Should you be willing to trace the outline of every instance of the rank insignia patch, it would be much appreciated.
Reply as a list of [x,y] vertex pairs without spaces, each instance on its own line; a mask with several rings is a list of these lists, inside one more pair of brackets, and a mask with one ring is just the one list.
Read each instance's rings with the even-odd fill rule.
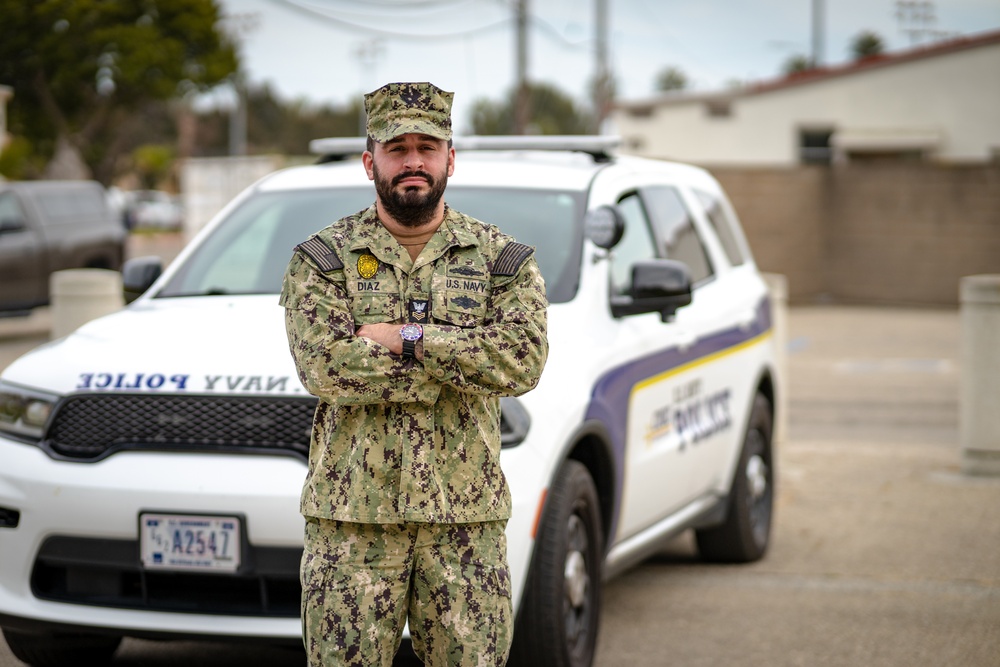
[[362,278],[369,279],[373,277],[378,271],[380,264],[378,259],[372,255],[367,253],[360,256],[357,263],[357,268],[359,273]]
[[409,322],[422,323],[427,321],[429,300],[411,299],[408,304],[409,318]]

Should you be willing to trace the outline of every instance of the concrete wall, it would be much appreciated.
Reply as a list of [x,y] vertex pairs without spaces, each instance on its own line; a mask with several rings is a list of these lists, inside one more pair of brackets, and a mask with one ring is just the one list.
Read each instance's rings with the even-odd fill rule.
[[785,169],[719,167],[710,169],[727,191],[741,219],[760,269],[788,276],[789,302],[799,303],[829,300],[850,303],[933,305],[958,305],[960,278],[967,275],[1000,273],[1000,166],[950,167],[914,164],[873,164]]
[[287,161],[282,156],[272,155],[208,158],[191,158],[184,161],[181,173],[181,188],[185,212],[184,231],[185,239],[189,240],[235,196],[264,176],[284,166]]

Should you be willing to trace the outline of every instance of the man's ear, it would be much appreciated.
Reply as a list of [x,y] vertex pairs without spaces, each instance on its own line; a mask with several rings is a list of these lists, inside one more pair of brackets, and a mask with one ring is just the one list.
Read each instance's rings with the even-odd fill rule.
[[369,180],[374,180],[374,167],[373,169],[374,159],[372,153],[366,150],[362,155],[362,159],[363,163],[365,169]]
[[455,156],[456,154],[453,146],[449,147],[448,168],[448,175],[449,177],[453,176],[455,168]]

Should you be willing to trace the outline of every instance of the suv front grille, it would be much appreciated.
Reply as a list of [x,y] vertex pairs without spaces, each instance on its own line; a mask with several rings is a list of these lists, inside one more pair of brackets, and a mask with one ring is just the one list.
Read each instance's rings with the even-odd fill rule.
[[96,606],[176,612],[276,617],[298,617],[301,592],[298,573],[302,548],[250,546],[245,556],[250,567],[244,575],[150,571],[141,566],[138,559],[139,545],[136,541],[57,536],[50,536],[41,546],[31,576],[31,592],[40,599]]
[[97,460],[121,449],[190,450],[250,450],[289,454],[307,459],[316,398],[295,398],[244,396],[188,396],[149,394],[88,394],[69,397],[58,406],[47,434],[46,446],[56,454],[70,459]]

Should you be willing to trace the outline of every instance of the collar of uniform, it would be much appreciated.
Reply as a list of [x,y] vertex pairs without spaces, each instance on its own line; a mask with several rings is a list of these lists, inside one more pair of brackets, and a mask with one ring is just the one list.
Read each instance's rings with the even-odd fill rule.
[[368,249],[380,261],[404,268],[415,269],[424,264],[435,260],[453,246],[466,247],[478,245],[479,239],[469,227],[469,219],[446,205],[444,218],[440,226],[428,241],[417,263],[412,265],[406,251],[378,219],[375,205],[365,211],[355,228],[348,246],[353,253]]
[[406,269],[411,264],[405,250],[385,227],[378,218],[375,204],[365,211],[354,227],[347,246],[349,250],[355,253],[366,250],[376,257],[379,261]]
[[479,238],[470,228],[470,224],[479,224],[477,223],[472,223],[470,218],[456,211],[446,205],[445,218],[442,224],[451,234],[452,244],[461,247],[469,247],[479,245]]
[[478,239],[468,228],[468,218],[446,206],[444,218],[440,226],[428,241],[414,265],[413,270],[421,266],[435,261],[453,247],[466,247],[478,245]]

